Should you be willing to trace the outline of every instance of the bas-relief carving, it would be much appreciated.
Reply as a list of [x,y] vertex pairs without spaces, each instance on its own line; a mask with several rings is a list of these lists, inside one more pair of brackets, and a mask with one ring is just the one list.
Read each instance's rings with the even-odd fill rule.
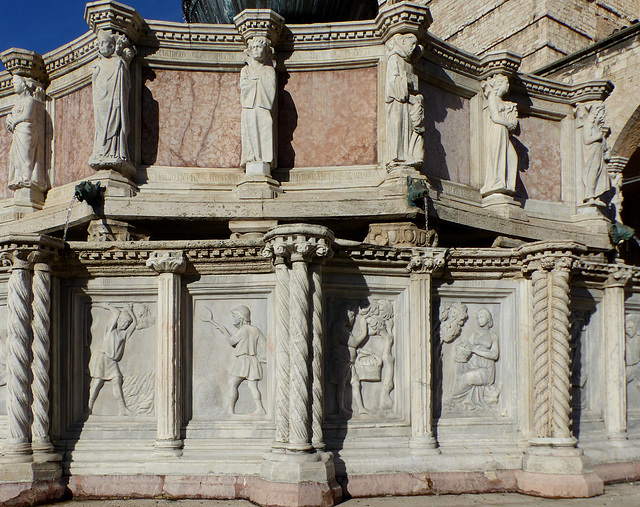
[[607,206],[601,199],[602,195],[610,189],[610,182],[605,162],[609,157],[609,147],[606,140],[610,134],[610,128],[605,125],[605,106],[600,100],[588,103],[580,104],[576,107],[575,115],[577,120],[577,126],[580,132],[582,154],[581,165],[581,173],[584,194],[583,203],[599,206]]
[[329,337],[328,372],[328,379],[333,395],[329,397],[328,413],[343,418],[366,416],[372,414],[383,416],[388,414],[394,409],[394,401],[391,395],[394,388],[395,359],[394,352],[394,314],[393,301],[385,299],[374,299],[362,302],[348,301],[335,302],[331,306],[331,324]]
[[[92,312],[93,324],[91,330],[91,355],[88,366],[90,379],[88,410],[88,414],[111,415],[117,411],[118,415],[125,416],[153,414],[155,393],[155,344],[154,333],[147,331],[156,323],[148,305],[136,303],[117,304],[107,303],[94,303],[92,308],[101,312]],[[102,392],[106,382],[111,383],[111,395],[107,396]]]
[[242,112],[241,119],[242,153],[241,166],[245,167],[251,163],[263,163],[275,168],[274,147],[275,149],[273,111],[276,95],[276,86],[277,80],[273,57],[273,50],[266,37],[253,37],[248,43],[246,65],[241,69],[240,82]]
[[400,165],[406,165],[421,168],[424,161],[424,97],[420,95],[418,78],[413,70],[413,63],[422,54],[422,48],[418,44],[417,37],[413,34],[395,34],[386,44],[388,57],[387,64],[385,99],[386,105],[388,166],[392,167]]
[[203,317],[203,321],[211,324],[226,340],[229,346],[233,347],[235,356],[229,372],[230,381],[229,385],[227,410],[229,414],[235,414],[239,393],[239,388],[242,383],[246,382],[252,397],[255,407],[252,413],[261,415],[265,413],[261,395],[258,384],[263,377],[262,364],[266,363],[266,339],[261,330],[251,324],[251,311],[247,306],[241,305],[229,311],[235,331],[231,332],[213,319],[213,314],[209,308],[204,307],[209,316]]
[[7,129],[14,135],[9,155],[9,176],[8,185],[10,189],[31,188],[44,192],[49,188],[45,167],[44,155],[45,147],[45,94],[42,84],[32,79],[16,75],[13,79],[13,86],[18,97],[14,106],[6,119]]
[[503,97],[509,91],[509,81],[506,75],[497,75],[489,78],[481,84],[487,107],[488,116],[485,123],[485,136],[484,140],[485,158],[485,181],[480,193],[484,196],[494,193],[513,194],[515,190],[518,165],[518,156],[510,138],[510,131],[515,130],[518,124],[516,103],[504,101]]
[[195,419],[214,419],[240,415],[265,415],[267,403],[267,363],[268,343],[265,334],[262,330],[266,330],[266,302],[262,300],[249,300],[241,301],[226,300],[224,301],[195,301],[195,310],[193,346],[193,414]]
[[95,66],[92,79],[95,132],[93,153],[88,163],[95,168],[117,168],[130,163],[127,142],[129,130],[129,113],[128,109],[131,84],[129,65],[136,51],[125,35],[116,36],[102,30],[97,33],[99,60]]
[[495,330],[494,321],[494,313],[487,306],[466,304],[457,302],[443,302],[440,308],[439,319],[440,353],[441,368],[439,374],[442,391],[442,412],[458,413],[490,411],[497,408],[500,395],[500,383],[496,377],[496,364],[500,357],[500,339]]
[[588,388],[587,384],[588,380],[588,374],[586,366],[589,364],[587,354],[587,342],[588,328],[591,317],[591,312],[587,310],[573,310],[570,316],[570,334],[571,340],[570,344],[571,364],[571,388],[572,408],[576,409],[585,410],[589,408]]
[[626,314],[625,321],[626,348],[625,353],[626,372],[627,394],[627,402],[628,410],[632,411],[636,411],[640,409],[640,315],[635,314]]

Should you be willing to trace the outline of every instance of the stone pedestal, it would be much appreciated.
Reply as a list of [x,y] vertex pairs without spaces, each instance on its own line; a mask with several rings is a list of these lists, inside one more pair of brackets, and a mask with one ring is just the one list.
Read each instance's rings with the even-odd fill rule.
[[236,189],[236,192],[239,199],[272,199],[282,192],[280,188],[280,183],[269,175],[262,173],[257,173],[251,174],[247,173],[245,177],[238,185]]
[[520,203],[511,196],[509,195],[498,193],[493,193],[482,198],[482,207],[491,213],[500,216],[504,218],[528,221],[528,217],[522,208]]
[[262,239],[267,232],[278,225],[277,220],[229,220],[229,228],[231,231],[231,239]]
[[11,212],[23,214],[41,210],[43,209],[45,200],[45,193],[34,188],[20,188],[15,190],[13,204],[10,209]]
[[604,209],[601,211],[599,207],[592,204],[581,204],[577,206],[577,214],[572,217],[573,222],[582,226],[589,232],[596,234],[608,234],[608,226],[609,222],[603,213]]

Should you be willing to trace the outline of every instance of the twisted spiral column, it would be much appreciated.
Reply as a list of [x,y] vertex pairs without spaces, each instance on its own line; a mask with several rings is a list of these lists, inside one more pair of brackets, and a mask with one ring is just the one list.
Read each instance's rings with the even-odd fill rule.
[[290,299],[289,282],[289,271],[283,257],[277,257],[275,261],[276,285],[275,290],[276,310],[276,393],[275,397],[276,413],[276,428],[275,441],[273,446],[274,450],[283,448],[285,444],[289,442],[289,388],[290,366],[289,343],[289,303]]
[[323,316],[322,311],[322,302],[323,298],[322,287],[322,266],[319,262],[311,265],[312,294],[312,320],[311,324],[312,340],[312,428],[312,446],[317,450],[324,450],[325,446],[323,439],[322,423],[323,419],[323,351],[322,320]]
[[309,326],[308,322],[309,312],[309,280],[307,263],[301,251],[292,255],[292,265],[290,285],[290,408],[289,414],[290,432],[288,449],[295,452],[303,452],[311,450],[309,435],[309,419],[308,415],[309,397]]
[[11,273],[8,285],[8,336],[7,343],[8,354],[7,359],[8,379],[7,383],[8,391],[7,404],[8,426],[8,436],[6,454],[17,459],[31,454],[30,435],[30,415],[29,411],[30,391],[31,304],[32,295],[31,286],[31,263],[17,256],[13,256]]
[[539,268],[532,272],[533,296],[533,386],[534,390],[533,413],[533,427],[535,439],[552,439],[568,444],[576,443],[571,433],[570,333],[570,282],[571,261],[565,257],[543,259]]
[[39,453],[50,453],[54,450],[49,438],[49,391],[50,379],[49,375],[50,361],[49,351],[50,347],[50,339],[51,273],[49,265],[44,262],[37,262],[34,266],[34,274],[32,287],[33,291],[33,302],[32,306],[33,314],[32,328],[33,336],[32,350],[33,358],[31,369],[33,379],[31,387],[33,397],[32,406],[33,420],[31,426],[33,452]]

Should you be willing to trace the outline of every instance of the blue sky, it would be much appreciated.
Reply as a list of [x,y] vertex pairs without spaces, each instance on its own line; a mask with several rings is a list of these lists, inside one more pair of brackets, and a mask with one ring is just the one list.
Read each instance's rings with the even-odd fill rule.
[[[87,1],[81,0],[0,0],[1,13],[0,18],[0,52],[12,47],[16,47],[35,51],[43,54],[53,50],[73,40],[90,29],[84,20],[84,9]],[[146,19],[151,19],[182,22],[181,0],[118,0],[134,8]]]

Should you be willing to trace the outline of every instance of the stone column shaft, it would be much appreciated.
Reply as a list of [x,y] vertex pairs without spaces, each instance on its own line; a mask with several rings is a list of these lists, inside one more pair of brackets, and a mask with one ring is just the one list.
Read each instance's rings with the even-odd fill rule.
[[288,450],[295,452],[306,452],[311,451],[309,419],[309,401],[310,397],[309,388],[309,283],[307,263],[302,255],[293,255],[290,283],[290,378],[289,390],[290,408],[289,416],[290,432]]
[[289,271],[283,257],[277,257],[275,261],[276,285],[275,289],[276,335],[276,373],[275,416],[276,432],[273,447],[274,451],[285,447],[289,440],[289,378],[290,374],[289,339]]
[[50,378],[49,374],[50,362],[50,318],[51,296],[51,276],[50,267],[45,262],[39,262],[34,265],[33,287],[33,318],[32,325],[33,339],[32,348],[33,360],[31,369],[33,378],[31,387],[33,398],[32,407],[33,421],[31,426],[32,440],[32,448],[35,453],[50,453],[54,450],[49,437],[50,420],[49,415],[49,394]]
[[8,285],[7,361],[8,379],[7,383],[8,391],[7,404],[8,426],[8,436],[6,448],[6,455],[17,461],[30,460],[29,456],[32,452],[30,441],[30,368],[31,357],[30,350],[32,337],[31,322],[32,278],[31,265],[28,261],[15,257]]
[[605,283],[604,294],[604,319],[606,331],[603,335],[603,342],[605,373],[604,381],[605,387],[605,398],[604,412],[605,428],[610,439],[626,439],[627,426],[626,422],[627,414],[625,356],[625,285],[629,277],[624,275],[620,277],[613,276]]
[[317,450],[324,450],[325,446],[323,439],[323,432],[322,427],[324,406],[323,395],[323,329],[323,311],[322,272],[322,265],[318,263],[311,264],[311,274],[312,302],[311,307],[312,315],[311,319],[312,347],[312,420],[311,428],[312,432],[312,445]]
[[156,450],[179,456],[182,447],[181,432],[180,387],[181,375],[180,367],[181,363],[180,351],[181,341],[180,319],[181,313],[181,274],[185,269],[185,262],[182,252],[153,252],[146,265],[158,271],[157,333],[157,358],[158,362],[157,379],[156,410],[157,421]]

